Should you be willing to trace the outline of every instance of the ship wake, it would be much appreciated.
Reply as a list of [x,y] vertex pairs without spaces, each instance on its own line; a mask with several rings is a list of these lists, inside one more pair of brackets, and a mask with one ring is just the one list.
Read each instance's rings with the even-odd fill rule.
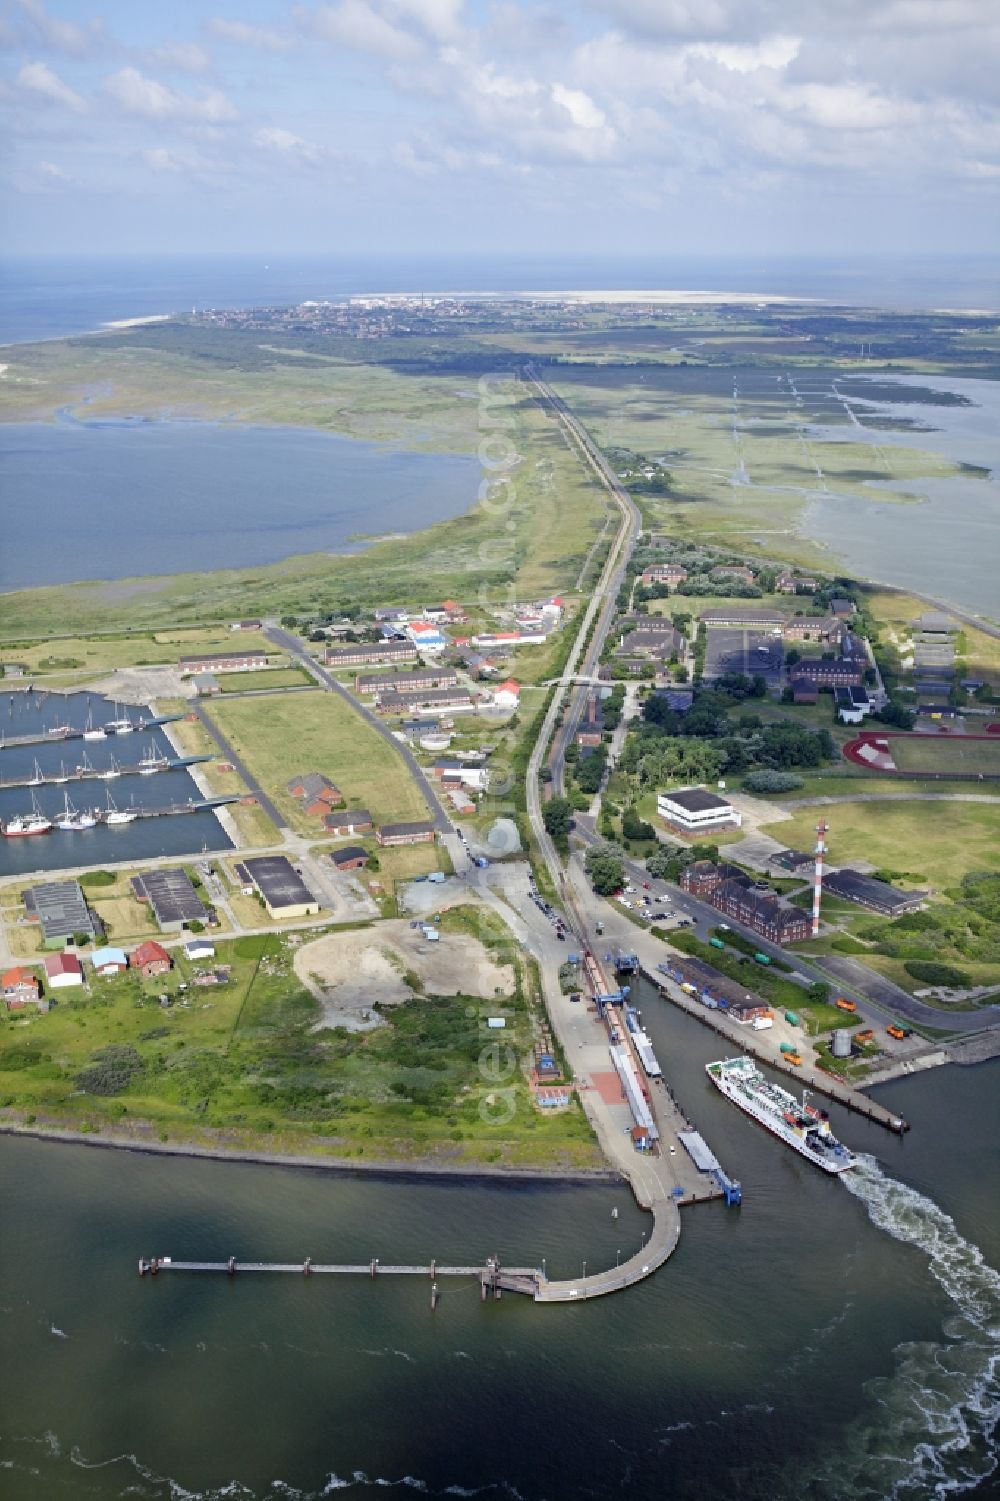
[[924,1498],[953,1496],[973,1491],[998,1470],[997,1426],[1000,1415],[1000,1273],[986,1262],[980,1249],[961,1235],[952,1218],[930,1199],[884,1173],[873,1157],[861,1154],[854,1170],[840,1178],[847,1189],[864,1203],[873,1224],[926,1257],[928,1270],[952,1304],[955,1313],[943,1325],[944,1342],[909,1343],[896,1349],[897,1367],[891,1376],[872,1382],[867,1390],[878,1408],[878,1421],[852,1433],[845,1449],[829,1461],[822,1478],[824,1493],[835,1497]]

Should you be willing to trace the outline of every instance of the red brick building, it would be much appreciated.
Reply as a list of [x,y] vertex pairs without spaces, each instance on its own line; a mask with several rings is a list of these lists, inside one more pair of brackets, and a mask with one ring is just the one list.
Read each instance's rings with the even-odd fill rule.
[[169,953],[157,942],[150,940],[139,945],[130,956],[130,967],[137,970],[146,978],[154,977],[170,971],[172,963]]

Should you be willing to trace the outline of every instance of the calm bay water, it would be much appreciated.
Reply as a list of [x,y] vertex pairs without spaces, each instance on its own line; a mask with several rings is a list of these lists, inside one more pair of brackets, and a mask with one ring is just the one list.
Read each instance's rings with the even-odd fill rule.
[[[903,1142],[850,1117],[834,1122],[847,1141],[883,1159],[860,1186],[872,1205],[804,1164],[724,1102],[705,1080],[701,1065],[719,1051],[713,1034],[646,993],[643,1013],[680,1099],[747,1194],[741,1212],[715,1204],[684,1212],[681,1246],[665,1269],[629,1293],[575,1308],[540,1308],[513,1297],[481,1306],[475,1284],[449,1283],[434,1314],[424,1282],[164,1277],[139,1281],[134,1268],[139,1253],[213,1258],[478,1259],[491,1251],[567,1274],[629,1252],[645,1225],[626,1190],[369,1181],[281,1169],[162,1159],[21,1140],[0,1140],[5,1199],[0,1332],[8,1371],[0,1448],[5,1498],[271,1498],[374,1497],[390,1487],[409,1493],[564,1501],[568,1498],[849,1498],[932,1497],[936,1481],[987,1473],[991,1459],[983,1434],[1000,1313],[995,1274],[974,1266],[973,1236],[995,1265],[1000,1259],[1000,1217],[985,1185],[996,1180],[995,1064],[907,1082],[886,1092],[916,1123]],[[887,1179],[900,1184],[890,1210],[893,1235],[876,1226]],[[956,1219],[954,1243],[944,1256],[945,1211]],[[957,1144],[975,1134],[976,1154]]]
[[0,554],[0,590],[87,579],[103,579],[266,564],[303,552],[351,550],[350,537],[419,529],[463,512],[475,502],[480,473],[478,459],[464,454],[419,453],[305,429],[183,422],[63,422],[52,424],[0,424],[0,462],[4,475],[4,544]]
[[[88,743],[80,739],[0,749],[0,818],[4,820],[31,810],[33,796],[40,810],[52,820],[64,811],[65,796],[78,811],[107,807],[108,792],[119,809],[161,807],[203,797],[188,770],[165,770],[150,776],[124,775],[109,781],[93,779],[27,788],[12,788],[3,784],[33,776],[36,763],[43,776],[60,776],[89,760],[95,770],[110,769],[113,759],[122,767],[134,766],[151,747],[171,759],[177,754],[161,730],[150,730]],[[185,854],[228,848],[231,842],[213,811],[174,816],[143,819],[118,827],[99,826],[79,832],[52,831],[40,836],[0,839],[0,879],[16,874],[100,864],[103,860],[142,859],[160,855]],[[95,725],[102,725],[119,715],[113,703],[95,693],[17,693],[0,694],[0,734],[6,739],[42,732],[58,723],[83,728],[91,715]],[[136,721],[147,711],[134,706],[126,712]]]
[[[912,422],[921,430],[889,431],[865,426],[866,411],[856,407],[859,425],[812,428],[824,440],[859,444],[859,465],[864,467],[869,444],[888,452],[895,448],[927,450],[988,471],[987,475],[907,480],[886,487],[922,497],[918,504],[881,503],[841,493],[812,493],[801,523],[802,534],[829,547],[840,564],[864,577],[936,597],[1000,620],[1000,591],[995,560],[1000,556],[1000,384],[992,381],[938,376],[893,375],[890,382],[899,388],[893,400],[862,400],[873,415]],[[967,405],[930,405],[908,402],[906,391],[915,386],[964,396]]]

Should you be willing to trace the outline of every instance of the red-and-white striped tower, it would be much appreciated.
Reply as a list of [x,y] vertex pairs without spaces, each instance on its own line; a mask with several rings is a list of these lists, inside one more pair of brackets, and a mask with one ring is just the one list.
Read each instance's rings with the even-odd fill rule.
[[821,819],[816,827],[817,839],[815,851],[814,886],[812,916],[812,936],[819,936],[820,921],[824,857],[825,853],[825,837],[829,826]]

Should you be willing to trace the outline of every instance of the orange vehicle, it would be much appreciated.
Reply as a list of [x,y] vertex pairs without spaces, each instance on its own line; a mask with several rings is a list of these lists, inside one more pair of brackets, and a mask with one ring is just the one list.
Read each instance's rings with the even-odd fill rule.
[[902,1028],[896,1025],[889,1025],[886,1029],[888,1035],[901,1041],[911,1035],[911,1030]]
[[857,1006],[856,1002],[840,997],[835,1000],[835,1006],[845,1012],[853,1013],[857,1011]]
[[802,1062],[801,1056],[797,1053],[788,1053],[783,1055],[783,1061],[794,1066],[800,1066]]
[[874,1031],[871,1029],[866,1029],[855,1033],[854,1040],[860,1043],[866,1043],[871,1042],[874,1038]]

